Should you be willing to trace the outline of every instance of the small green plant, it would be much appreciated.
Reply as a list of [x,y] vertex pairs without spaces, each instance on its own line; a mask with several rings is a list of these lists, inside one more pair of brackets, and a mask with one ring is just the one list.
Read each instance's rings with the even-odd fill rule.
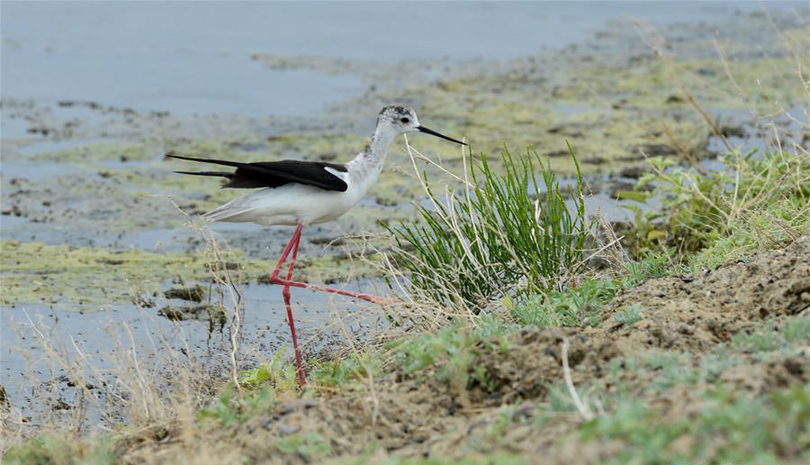
[[758,250],[766,250],[791,241],[810,229],[810,211],[808,199],[794,198],[778,199],[754,209],[733,224],[728,235],[719,239],[706,248],[700,251],[689,260],[690,267],[695,270],[713,269],[722,264],[730,261],[745,259]]
[[660,350],[654,350],[641,357],[644,367],[656,374],[651,385],[657,389],[666,389],[678,384],[693,382],[699,378],[700,374],[698,370],[693,367],[693,360],[689,353]]
[[257,367],[243,371],[239,379],[240,385],[245,388],[252,390],[258,389],[265,385],[271,385],[276,392],[287,391],[295,391],[298,389],[297,378],[294,365],[288,364],[284,357],[285,348],[283,345],[274,355],[269,362],[261,364]]
[[474,330],[475,336],[485,339],[493,339],[498,340],[500,344],[506,344],[505,336],[513,331],[521,328],[506,321],[501,316],[492,314],[485,314],[477,317],[473,322],[475,323]]
[[674,159],[654,158],[649,160],[653,172],[642,175],[633,192],[620,193],[620,197],[643,202],[654,198],[660,200],[662,206],[647,212],[632,206],[636,213],[635,229],[623,232],[634,238],[637,251],[658,250],[676,247],[679,255],[687,255],[717,244],[723,245],[711,255],[698,257],[697,261],[703,265],[717,265],[730,253],[774,246],[799,235],[810,227],[808,204],[810,197],[810,158],[801,153],[790,153],[784,150],[769,152],[759,157],[754,151],[744,154],[732,152],[719,158],[724,167],[720,171],[704,174],[677,165]]
[[[532,295],[516,305],[505,305],[514,320],[519,324],[543,327],[566,327],[593,326],[602,321],[602,306],[610,302],[620,290],[635,287],[649,279],[690,272],[689,268],[673,262],[674,248],[663,252],[647,251],[642,259],[628,262],[620,272],[621,279],[584,280],[579,287],[572,287],[564,290]],[[643,317],[640,306],[633,306],[616,317],[618,322],[625,323],[631,326]],[[509,304],[512,299],[505,299]]]
[[[425,180],[426,191],[433,208],[416,206],[423,223],[400,223],[397,227],[386,226],[397,244],[394,260],[402,270],[410,274],[413,286],[441,304],[463,303],[476,311],[496,298],[516,293],[527,295],[551,290],[565,276],[581,265],[582,247],[589,229],[585,214],[582,180],[577,163],[576,188],[569,189],[570,205],[549,165],[545,165],[535,150],[528,150],[526,154],[514,158],[505,148],[502,153],[504,174],[495,173],[482,153],[479,161],[469,158],[471,180],[460,193],[448,191],[445,199],[439,199]],[[537,167],[542,173],[539,181],[535,174]],[[576,160],[569,145],[571,156]]]
[[78,443],[49,435],[40,435],[10,449],[2,456],[2,463],[8,465],[30,465],[34,464],[51,465],[73,465],[77,464],[98,465],[114,465],[118,462],[118,458],[113,449],[109,437],[103,436],[97,438],[89,444]]
[[766,352],[778,350],[784,348],[793,343],[806,343],[810,338],[810,317],[798,316],[785,319],[780,326],[776,321],[770,321],[762,327],[752,332],[743,332],[736,334],[732,337],[732,344],[737,350],[749,352]]
[[699,366],[699,376],[703,379],[712,382],[724,372],[729,369],[743,362],[740,356],[729,351],[727,347],[722,347],[717,349],[712,353],[704,357]]
[[649,251],[645,252],[640,260],[631,261],[624,265],[624,279],[621,287],[628,288],[636,287],[649,279],[663,277],[681,273],[689,273],[689,268],[675,263],[675,247],[660,251]]
[[636,303],[624,309],[613,317],[616,323],[631,327],[643,319],[643,312],[645,309],[640,303]]
[[[455,324],[435,335],[426,334],[399,341],[388,347],[394,350],[398,364],[404,374],[411,374],[436,365],[440,361],[445,361],[459,355],[463,355],[466,350],[471,348],[472,344],[469,338],[469,331]],[[438,374],[439,378],[447,378],[446,369]]]
[[274,444],[279,451],[285,454],[292,455],[301,460],[308,462],[325,458],[331,450],[331,448],[327,441],[319,434],[314,433],[312,434],[294,434],[278,440]]
[[787,318],[781,331],[783,336],[788,343],[806,343],[810,338],[810,317],[802,316]]
[[265,385],[259,391],[243,391],[240,396],[235,396],[233,387],[229,387],[220,395],[212,406],[206,407],[200,410],[197,415],[198,420],[213,418],[219,421],[220,425],[227,427],[244,421],[257,412],[269,409],[275,402],[275,397],[273,391],[269,386]]
[[358,381],[362,382],[369,376],[368,369],[375,373],[379,371],[381,363],[375,356],[374,352],[362,352],[359,357],[354,355],[341,359],[319,362],[313,362],[314,366],[311,376],[317,386],[332,387],[338,387],[343,386],[353,381]]
[[487,348],[496,348],[502,351],[508,351],[510,346],[507,336],[515,327],[498,322],[497,318],[486,315],[478,318],[483,323],[476,328],[471,328],[463,324],[455,323],[436,334],[423,334],[404,338],[388,345],[396,363],[403,375],[415,375],[427,369],[433,369],[437,380],[460,389],[467,387],[468,382],[473,381],[486,387],[488,383],[487,374],[480,366],[476,367],[475,362],[480,352]]
[[773,392],[761,398],[746,398],[733,389],[729,390],[719,388],[702,395],[702,407],[688,417],[665,415],[647,406],[640,399],[628,398],[621,401],[611,413],[584,424],[580,429],[580,436],[586,440],[617,440],[623,444],[612,460],[606,460],[602,463],[632,463],[648,464],[671,463],[782,463],[784,458],[799,458],[806,453],[810,429],[810,391],[803,386],[797,386],[789,390]]
[[523,326],[559,327],[594,326],[600,322],[602,306],[613,298],[618,290],[618,284],[612,280],[585,280],[581,286],[560,291],[554,291],[544,295],[534,295],[512,308],[510,312],[512,317]]

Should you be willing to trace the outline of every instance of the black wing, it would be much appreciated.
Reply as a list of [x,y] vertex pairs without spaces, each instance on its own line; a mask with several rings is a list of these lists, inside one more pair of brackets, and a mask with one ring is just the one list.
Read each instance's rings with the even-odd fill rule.
[[221,187],[226,188],[256,188],[269,187],[274,188],[290,183],[297,183],[315,186],[327,190],[346,192],[348,186],[345,181],[326,170],[327,167],[344,173],[348,170],[345,165],[332,163],[294,160],[285,160],[270,162],[243,163],[223,160],[207,159],[187,157],[170,154],[166,154],[167,157],[185,160],[202,162],[234,167],[237,169],[233,172],[218,172],[211,171],[199,172],[177,171],[177,173],[206,176],[215,176],[227,178],[229,180]]

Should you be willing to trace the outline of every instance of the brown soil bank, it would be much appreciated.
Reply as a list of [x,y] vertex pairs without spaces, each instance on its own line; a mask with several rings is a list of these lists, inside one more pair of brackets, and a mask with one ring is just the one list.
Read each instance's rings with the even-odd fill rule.
[[[373,378],[362,375],[337,388],[315,388],[296,400],[271,392],[265,404],[235,421],[203,421],[192,428],[170,427],[153,436],[138,435],[118,444],[125,463],[300,463],[330,461],[353,463],[446,463],[676,463],[680,461],[757,460],[775,463],[805,463],[810,449],[809,339],[810,333],[810,234],[787,247],[699,274],[650,280],[636,288],[623,291],[604,309],[601,323],[588,329],[524,328],[493,337],[453,336],[462,338],[457,355],[438,357],[419,370],[410,369],[396,349]],[[564,364],[569,364],[572,383],[583,403],[579,410],[565,381]]]

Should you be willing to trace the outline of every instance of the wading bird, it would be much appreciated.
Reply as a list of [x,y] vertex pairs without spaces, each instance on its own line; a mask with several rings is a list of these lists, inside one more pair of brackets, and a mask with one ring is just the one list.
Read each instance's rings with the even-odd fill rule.
[[[259,189],[251,193],[235,199],[203,215],[206,220],[228,222],[252,222],[267,226],[276,225],[297,226],[270,276],[270,283],[284,286],[282,292],[291,333],[300,386],[306,385],[290,302],[290,286],[333,293],[377,303],[384,300],[371,295],[293,281],[293,271],[303,227],[337,219],[357,204],[379,177],[389,148],[396,137],[407,132],[418,131],[460,144],[467,145],[462,142],[421,126],[414,111],[401,106],[387,106],[379,113],[375,129],[370,141],[354,159],[346,164],[293,160],[247,163],[222,160],[195,158],[169,154],[166,157],[233,167],[235,171],[175,171],[182,174],[221,177],[226,179],[223,188]],[[285,279],[279,277],[280,269],[290,255],[290,261]]]

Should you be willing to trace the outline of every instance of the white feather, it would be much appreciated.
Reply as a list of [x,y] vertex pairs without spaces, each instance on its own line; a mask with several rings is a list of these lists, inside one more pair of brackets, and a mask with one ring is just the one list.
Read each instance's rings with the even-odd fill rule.
[[291,183],[275,188],[266,188],[235,199],[202,216],[211,221],[236,222],[252,222],[264,225],[295,225],[300,221],[306,225],[320,223],[333,220],[341,216],[353,207],[362,197],[365,192],[360,192],[349,182],[347,191],[343,192],[325,190],[314,186]]

